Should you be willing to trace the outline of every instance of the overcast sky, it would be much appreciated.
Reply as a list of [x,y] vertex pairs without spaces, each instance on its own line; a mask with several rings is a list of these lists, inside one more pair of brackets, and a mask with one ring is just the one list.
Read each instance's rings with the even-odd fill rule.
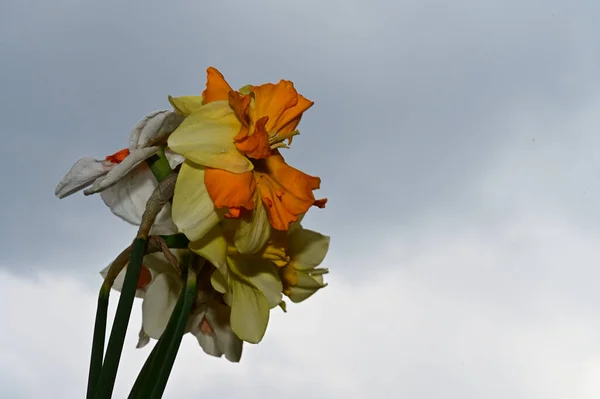
[[[317,196],[330,198],[326,210],[312,209],[304,224],[333,238],[324,266],[329,268],[328,287],[284,314],[275,309],[266,337],[258,346],[246,345],[240,365],[206,356],[191,336],[185,337],[165,398],[233,398],[588,399],[600,398],[600,157],[600,27],[600,3],[593,1],[512,0],[406,1],[379,0],[231,1],[172,1],[4,0],[0,5],[0,133],[2,137],[0,231],[0,398],[81,398],[85,388],[100,271],[132,240],[136,229],[112,216],[99,197],[77,195],[58,201],[53,188],[74,161],[83,156],[103,157],[127,146],[129,131],[147,112],[169,108],[167,95],[199,94],[204,88],[206,67],[216,66],[234,87],[292,79],[300,93],[316,102],[300,123],[301,134],[284,154],[290,164],[323,180]],[[136,301],[114,397],[124,398],[150,348],[134,349],[141,315]]]

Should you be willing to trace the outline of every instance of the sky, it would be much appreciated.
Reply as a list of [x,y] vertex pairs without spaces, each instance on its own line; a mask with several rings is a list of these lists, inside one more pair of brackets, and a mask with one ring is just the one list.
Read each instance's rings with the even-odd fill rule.
[[[315,104],[303,117],[300,135],[283,155],[290,164],[323,180],[317,197],[328,197],[327,208],[310,210],[303,225],[331,236],[331,247],[323,266],[330,268],[329,286],[285,314],[275,309],[265,338],[259,345],[246,345],[239,365],[205,355],[191,336],[185,337],[164,397],[325,398],[587,399],[600,397],[600,245],[600,163],[596,154],[600,144],[600,79],[599,3],[591,1],[491,0],[356,1],[352,0],[173,2],[144,1],[4,0],[0,5],[0,134],[2,138],[0,223],[0,398],[80,398],[85,390],[97,292],[102,280],[98,273],[134,238],[135,228],[113,217],[98,196],[75,195],[61,201],[54,197],[55,184],[79,157],[101,158],[127,146],[131,127],[150,111],[169,108],[168,95],[194,95],[203,91],[206,67],[216,66],[234,87],[288,79]],[[141,313],[136,301],[114,396],[124,398],[151,347],[135,349]]]

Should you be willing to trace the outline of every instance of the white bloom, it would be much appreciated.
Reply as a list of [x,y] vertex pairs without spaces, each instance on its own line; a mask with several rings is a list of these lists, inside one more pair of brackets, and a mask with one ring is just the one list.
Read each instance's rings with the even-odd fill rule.
[[[166,138],[182,121],[182,117],[173,112],[164,110],[153,112],[136,124],[130,135],[130,143],[129,147],[107,157],[103,160],[99,160],[89,157],[85,157],[77,161],[57,185],[55,195],[60,198],[64,198],[83,189],[85,196],[100,192],[103,200],[113,213],[126,221],[135,225],[139,225],[148,199],[158,184],[151,171],[144,161],[159,151],[159,147],[151,144]],[[170,218],[170,204],[167,204],[159,214],[151,233],[164,235],[178,233],[177,229]],[[165,154],[172,169],[183,162],[184,158],[167,149]]]
[[[143,299],[142,306],[142,326],[139,333],[138,348],[144,347],[152,339],[158,340],[166,328],[174,308],[184,286],[184,282],[161,252],[145,255],[135,296]],[[224,304],[218,301],[219,294],[214,291],[210,294],[199,290],[192,312],[188,320],[186,331],[192,333],[197,339],[200,345],[207,354],[218,357],[224,356],[230,361],[238,363],[241,357],[243,343],[233,332],[230,325],[230,308]],[[114,281],[113,289],[121,291],[127,267],[125,267]],[[176,257],[181,258],[188,250],[174,250]],[[102,271],[101,275],[105,276],[110,265]]]

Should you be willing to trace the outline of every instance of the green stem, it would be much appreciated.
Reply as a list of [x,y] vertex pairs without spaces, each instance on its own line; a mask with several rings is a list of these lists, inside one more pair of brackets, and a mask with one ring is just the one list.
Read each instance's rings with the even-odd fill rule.
[[173,234],[175,235],[161,236],[160,236],[165,242],[169,248],[182,249],[187,249],[190,241],[189,241],[185,235],[186,234]]
[[147,244],[147,239],[138,237],[133,241],[130,261],[126,273],[109,341],[104,362],[100,376],[96,395],[96,399],[107,399],[111,398],[114,387],[116,376],[131,312],[141,268]]
[[159,346],[158,341],[154,346],[151,352],[145,362],[136,380],[128,397],[128,399],[138,399],[142,389],[147,379],[147,377],[153,361],[156,356],[157,351]]
[[148,159],[146,161],[150,168],[152,172],[158,181],[158,182],[162,182],[172,171],[169,164],[164,152],[164,148],[160,147],[159,151],[154,155]]
[[192,305],[196,296],[196,272],[192,268],[188,268],[186,287],[182,291],[165,330],[157,343],[158,348],[150,369],[144,382],[142,390],[138,397],[146,399],[149,398],[160,398],[165,388],[183,336]]
[[162,364],[151,398],[161,398],[164,392],[178,352],[185,330],[191,309],[196,296],[196,271],[191,268],[188,271],[183,308],[179,315],[177,322],[175,331]]
[[92,346],[90,365],[89,371],[87,392],[86,399],[93,399],[96,392],[102,367],[106,329],[108,307],[110,291],[110,286],[104,283],[103,283],[99,292]]

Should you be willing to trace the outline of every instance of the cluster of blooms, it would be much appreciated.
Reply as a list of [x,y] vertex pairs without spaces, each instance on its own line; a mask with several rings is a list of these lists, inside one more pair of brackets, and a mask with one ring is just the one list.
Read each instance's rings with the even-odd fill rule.
[[[139,225],[148,200],[158,183],[146,161],[162,149],[171,167],[178,174],[173,199],[159,212],[150,234],[167,235],[182,233],[190,240],[189,249],[172,249],[174,256],[182,262],[191,256],[200,256],[207,261],[198,276],[197,295],[188,320],[187,331],[194,335],[206,353],[235,362],[240,360],[243,342],[257,343],[264,337],[271,309],[280,306],[285,310],[284,294],[293,302],[301,302],[326,285],[322,279],[328,269],[318,268],[328,251],[329,237],[303,228],[299,222],[311,206],[324,207],[326,199],[315,199],[313,191],[320,187],[320,179],[306,174],[288,165],[280,153],[279,148],[289,148],[303,113],[314,104],[298,93],[290,81],[232,89],[219,71],[212,67],[207,70],[207,88],[198,96],[168,97],[173,109],[151,113],[136,125],[131,133],[129,147],[101,160],[81,158],[57,185],[56,194],[60,199],[83,189],[86,195],[98,193],[114,214],[132,224]],[[143,299],[139,348],[162,335],[185,282],[180,273],[161,252],[145,255],[135,295]],[[125,269],[112,287],[121,289]]]

